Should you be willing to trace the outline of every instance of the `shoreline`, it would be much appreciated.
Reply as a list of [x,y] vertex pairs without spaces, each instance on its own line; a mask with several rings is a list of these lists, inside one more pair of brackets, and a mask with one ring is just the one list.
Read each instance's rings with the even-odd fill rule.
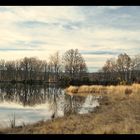
[[0,133],[7,134],[139,134],[140,132],[140,109],[139,111],[140,105],[140,85],[133,85],[133,92],[130,94],[126,94],[123,86],[121,86],[116,90],[115,88],[114,92],[106,93],[107,94],[102,94],[102,98],[99,99],[99,106],[95,108],[94,112],[86,114],[80,114],[76,115],[72,114],[68,116],[60,117],[53,120],[41,121],[34,124],[23,126],[25,127],[19,128],[12,128],[0,129]]

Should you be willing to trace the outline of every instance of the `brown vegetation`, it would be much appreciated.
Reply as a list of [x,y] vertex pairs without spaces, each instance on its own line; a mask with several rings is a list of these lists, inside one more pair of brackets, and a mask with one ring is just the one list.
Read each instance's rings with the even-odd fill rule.
[[1,133],[35,133],[55,134],[59,133],[60,134],[82,134],[82,133],[86,134],[90,133],[95,134],[128,134],[128,133],[132,134],[136,134],[140,133],[140,85],[138,84],[134,84],[131,86],[109,86],[105,87],[97,86],[84,86],[80,87],[72,88],[71,86],[71,90],[72,92],[75,88],[74,92],[76,92],[78,88],[78,91],[100,91],[106,89],[108,89],[107,90],[106,94],[101,93],[103,98],[99,99],[100,105],[100,106],[96,108],[94,112],[89,114],[79,115],[72,115],[54,119],[52,122],[51,120],[44,122],[39,122],[33,125],[28,125],[22,128],[15,128],[11,129],[9,128],[2,130],[0,130]]
[[102,93],[100,94],[109,93],[116,93],[116,92],[121,94],[124,93],[127,95],[132,94],[133,92],[135,93],[139,91],[140,89],[140,84],[132,84],[134,85],[129,86],[131,85],[123,85],[113,86],[109,86],[93,85],[91,86],[85,85],[77,87],[79,86],[70,86],[64,90],[67,92],[70,93]]

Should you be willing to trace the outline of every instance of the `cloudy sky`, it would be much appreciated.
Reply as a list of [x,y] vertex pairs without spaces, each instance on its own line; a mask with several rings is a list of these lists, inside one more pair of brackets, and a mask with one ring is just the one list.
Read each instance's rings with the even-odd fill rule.
[[48,59],[49,55],[55,53],[53,52],[59,51],[61,54],[70,49],[78,49],[85,59],[90,72],[99,70],[108,58],[116,57],[119,54],[125,52],[131,56],[140,53],[140,6],[124,6],[126,7],[118,6],[57,6],[20,6],[8,6],[10,7],[1,6],[0,9],[0,59],[13,60],[25,57],[36,56],[41,59]]

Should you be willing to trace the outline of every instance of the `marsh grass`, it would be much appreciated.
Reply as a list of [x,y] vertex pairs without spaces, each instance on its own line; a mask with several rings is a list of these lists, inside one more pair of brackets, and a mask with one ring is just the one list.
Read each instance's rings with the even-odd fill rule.
[[[83,114],[66,116],[54,119],[54,121],[43,121],[35,124],[29,125],[27,125],[23,128],[17,128],[1,130],[0,132],[4,133],[12,133],[33,134],[31,133],[40,134],[38,133],[45,134],[98,134],[140,134],[140,84],[132,84],[134,85],[126,86],[122,85],[114,86],[86,86],[86,85],[79,87],[75,87],[71,86],[70,88],[67,88],[67,90],[72,92],[77,96],[79,93],[84,94],[86,91],[86,94],[90,92],[92,94],[99,95],[99,94],[103,97],[99,100],[100,106],[96,107],[94,112],[87,114]],[[102,92],[106,89],[106,93]]]
[[11,116],[9,118],[10,128],[15,128],[16,126],[16,117],[14,112],[12,115],[11,113]]
[[129,95],[135,93],[135,94],[139,93],[140,89],[140,84],[135,84],[131,85],[125,85],[109,86],[95,85],[87,86],[89,85],[78,86],[80,87],[76,86],[70,86],[64,90],[69,93],[76,93],[74,94],[81,93],[95,93],[108,94],[106,93],[112,94],[110,93],[116,94]]

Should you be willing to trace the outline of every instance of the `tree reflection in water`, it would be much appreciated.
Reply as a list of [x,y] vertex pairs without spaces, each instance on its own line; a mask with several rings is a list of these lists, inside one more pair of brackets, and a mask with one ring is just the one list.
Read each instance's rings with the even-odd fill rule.
[[[21,104],[25,107],[26,106],[30,106],[34,107],[35,105],[44,104],[47,102],[49,104],[49,108],[53,113],[56,116],[75,114],[77,114],[80,110],[81,109],[83,104],[84,104],[87,97],[83,96],[74,96],[66,94],[65,94],[63,89],[54,84],[55,85],[36,85],[18,84],[0,84],[0,102],[12,102],[16,103]],[[94,99],[93,97],[93,101],[94,103]]]

